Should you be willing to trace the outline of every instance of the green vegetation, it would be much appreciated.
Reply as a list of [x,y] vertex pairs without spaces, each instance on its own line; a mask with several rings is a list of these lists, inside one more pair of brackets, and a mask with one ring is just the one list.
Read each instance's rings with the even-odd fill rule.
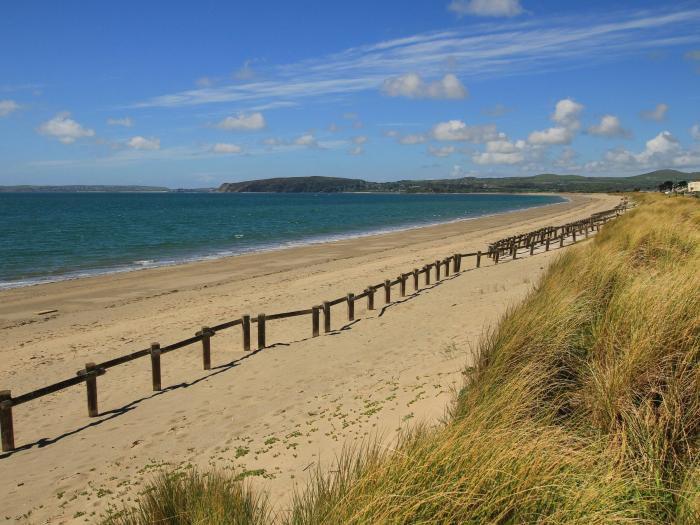
[[182,478],[182,487],[191,485],[198,495],[197,505],[186,506],[187,498],[155,497],[167,493],[167,478],[158,480],[148,498],[123,523],[217,523],[225,509],[242,509],[230,523],[264,523],[304,524],[431,523],[662,524],[690,525],[700,523],[700,206],[697,199],[637,195],[640,206],[605,227],[593,241],[568,250],[553,265],[524,302],[507,313],[494,330],[483,338],[476,363],[465,371],[466,383],[456,400],[450,420],[438,429],[416,428],[391,453],[373,446],[344,456],[331,474],[319,473],[306,490],[295,497],[290,514],[271,517],[265,505],[240,488],[228,501],[220,491],[201,492],[197,474]]
[[275,178],[224,184],[219,188],[220,192],[357,192],[453,193],[484,192],[615,192],[645,190],[657,190],[662,183],[669,181],[673,184],[681,181],[700,179],[700,173],[685,173],[673,170],[661,170],[632,177],[586,177],[575,175],[564,175],[544,174],[528,177],[482,178],[468,177],[453,179],[423,180],[407,180],[380,183],[356,179],[329,177],[303,177]]

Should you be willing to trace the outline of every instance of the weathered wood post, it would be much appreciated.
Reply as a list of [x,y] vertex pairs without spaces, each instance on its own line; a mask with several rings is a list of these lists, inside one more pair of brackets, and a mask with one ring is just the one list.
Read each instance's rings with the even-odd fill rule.
[[97,368],[95,363],[92,362],[86,363],[85,368],[87,393],[88,417],[97,417],[99,414],[98,408],[97,385],[97,373],[96,375]]
[[562,233],[559,240],[560,240],[559,245],[560,248],[563,248],[564,245],[565,235],[562,231]]
[[431,269],[431,265],[427,265],[424,267],[425,273],[425,283],[426,285],[430,285],[431,283],[430,275]]
[[391,284],[390,280],[385,280],[384,286],[385,294],[385,303],[387,304],[391,302]]
[[413,274],[414,286],[414,291],[418,291],[419,287],[419,269],[414,269],[412,273]]
[[367,288],[367,309],[370,310],[375,310],[374,301],[375,288],[371,286]]
[[456,273],[460,272],[461,268],[461,255],[456,253],[453,257],[454,263],[454,273]]
[[331,331],[331,307],[330,302],[324,300],[323,304],[324,320],[324,332],[327,333]]
[[512,259],[516,259],[517,257],[517,244],[515,243],[513,243],[512,247],[512,251],[511,256],[512,254]]
[[535,246],[535,242],[531,242],[530,245],[530,255],[532,256],[534,254]]
[[445,258],[443,262],[444,262],[445,268],[445,277],[448,277],[450,274],[450,260],[449,258]]
[[263,312],[257,315],[257,323],[258,345],[258,350],[262,349],[266,347],[266,316]]
[[354,305],[355,297],[353,293],[348,293],[347,296],[347,305],[348,321],[354,321],[355,317],[354,309]]
[[498,264],[499,263],[500,255],[500,249],[499,249],[495,252],[494,259],[494,264]]
[[242,315],[242,325],[243,347],[244,351],[250,351],[251,347],[250,321],[250,315]]
[[202,340],[202,347],[203,369],[206,370],[211,370],[211,336],[213,333],[209,327],[203,326],[201,330]]
[[545,251],[547,251],[547,253],[550,249],[550,238],[548,237],[545,242]]
[[406,275],[402,273],[399,277],[400,281],[400,293],[402,297],[405,297],[406,293]]
[[572,234],[573,243],[576,243],[576,228],[574,228]]
[[150,354],[151,358],[152,378],[152,391],[159,391],[162,389],[161,382],[161,349],[159,343],[156,342],[151,344]]
[[2,447],[2,452],[9,452],[15,450],[14,429],[13,424],[12,403],[11,390],[2,390],[0,393],[0,432]]
[[436,278],[436,282],[440,280],[441,276],[441,269],[440,271],[441,262],[438,260],[435,261]]
[[476,268],[479,268],[481,265],[481,259],[482,255],[481,251],[478,251],[476,257]]
[[312,306],[312,337],[319,337],[320,319],[320,306]]

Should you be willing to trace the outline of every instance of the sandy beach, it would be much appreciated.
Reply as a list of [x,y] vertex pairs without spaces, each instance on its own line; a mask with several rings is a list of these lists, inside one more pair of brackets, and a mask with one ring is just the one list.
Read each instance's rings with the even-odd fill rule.
[[[480,335],[529,290],[547,266],[561,251],[557,250],[492,266],[489,260],[482,268],[453,276],[385,307],[381,293],[376,296],[377,310],[367,311],[364,299],[356,304],[357,321],[347,324],[343,305],[334,308],[333,333],[312,339],[309,317],[269,322],[266,350],[246,353],[242,348],[239,326],[212,338],[212,370],[203,371],[199,344],[163,356],[163,392],[151,392],[150,359],[144,358],[113,369],[98,379],[101,416],[88,419],[83,384],[14,408],[17,452],[0,457],[0,520],[23,523],[93,523],[114,502],[132,503],[151,477],[164,467],[195,466],[233,470],[268,491],[275,506],[283,511],[296,484],[303,485],[314,468],[329,465],[342,449],[376,437],[389,445],[399,429],[419,422],[435,423],[442,417]],[[498,238],[546,226],[569,222],[617,205],[619,197],[604,195],[568,195],[568,203],[399,232],[175,266],[0,291],[0,387],[17,395],[73,375],[89,361],[98,362],[148,347],[153,341],[164,345],[192,335],[202,327],[249,315],[301,309],[353,292],[454,253],[482,250]]]

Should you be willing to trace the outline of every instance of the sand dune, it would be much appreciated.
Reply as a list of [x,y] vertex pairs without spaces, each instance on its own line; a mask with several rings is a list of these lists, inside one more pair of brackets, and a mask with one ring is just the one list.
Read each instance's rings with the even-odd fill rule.
[[[378,435],[388,444],[398,429],[417,421],[437,422],[462,378],[460,373],[481,333],[512,304],[524,296],[559,250],[462,273],[383,308],[382,294],[377,294],[377,310],[368,313],[362,300],[356,306],[357,322],[347,325],[342,307],[335,308],[332,334],[312,339],[309,317],[269,322],[267,350],[243,353],[239,327],[212,338],[212,371],[202,371],[199,345],[163,355],[163,392],[151,393],[150,362],[147,358],[113,369],[98,379],[101,417],[87,418],[84,386],[75,387],[15,408],[16,444],[27,448],[0,459],[0,518],[11,520],[27,515],[30,523],[60,523],[93,521],[115,500],[133,501],[150,476],[164,466],[194,465],[234,469],[268,490],[279,508],[283,508],[295,483],[304,483],[310,470],[333,460],[342,447]],[[617,205],[618,197],[575,195],[569,203],[409,231],[192,264],[8,290],[0,292],[1,363],[0,388],[10,388],[15,395],[71,376],[88,361],[99,361],[144,348],[154,341],[165,344],[193,335],[199,328],[249,314],[302,309],[365,287],[453,253],[483,249],[491,241],[518,232],[568,222]]]

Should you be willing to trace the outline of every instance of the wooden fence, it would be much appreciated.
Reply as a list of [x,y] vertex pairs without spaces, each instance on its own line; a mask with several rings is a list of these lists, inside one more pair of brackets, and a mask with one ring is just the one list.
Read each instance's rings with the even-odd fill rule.
[[424,276],[425,286],[430,285],[432,272],[436,282],[442,278],[463,271],[463,262],[468,258],[474,257],[474,267],[480,268],[484,257],[492,259],[493,264],[497,264],[504,255],[516,259],[523,248],[532,255],[537,246],[544,246],[547,252],[557,241],[562,248],[566,238],[571,237],[574,243],[583,236],[587,238],[591,232],[599,230],[600,225],[618,216],[625,211],[628,204],[624,202],[612,209],[595,214],[586,219],[554,227],[548,227],[527,233],[502,239],[490,245],[486,252],[457,253],[402,274],[393,280],[388,279],[368,287],[360,294],[349,293],[342,297],[301,310],[271,314],[258,314],[255,318],[248,315],[216,325],[203,327],[192,337],[164,346],[153,342],[150,347],[99,363],[89,362],[75,376],[18,396],[13,397],[10,390],[0,390],[0,434],[3,452],[15,451],[15,441],[12,408],[82,383],[86,383],[88,417],[99,416],[97,388],[97,378],[112,368],[150,355],[153,391],[161,391],[161,355],[201,342],[203,370],[209,370],[211,366],[211,338],[221,331],[240,326],[243,351],[251,351],[251,326],[257,325],[257,350],[266,348],[266,328],[267,322],[301,316],[311,316],[311,337],[319,337],[321,312],[323,315],[323,333],[330,333],[332,307],[346,304],[348,321],[355,320],[355,301],[367,298],[367,310],[375,310],[375,293],[383,289],[385,305],[392,302],[392,287],[399,286],[400,297],[407,295],[407,282],[412,281],[413,290],[418,291],[420,287],[420,275]]

